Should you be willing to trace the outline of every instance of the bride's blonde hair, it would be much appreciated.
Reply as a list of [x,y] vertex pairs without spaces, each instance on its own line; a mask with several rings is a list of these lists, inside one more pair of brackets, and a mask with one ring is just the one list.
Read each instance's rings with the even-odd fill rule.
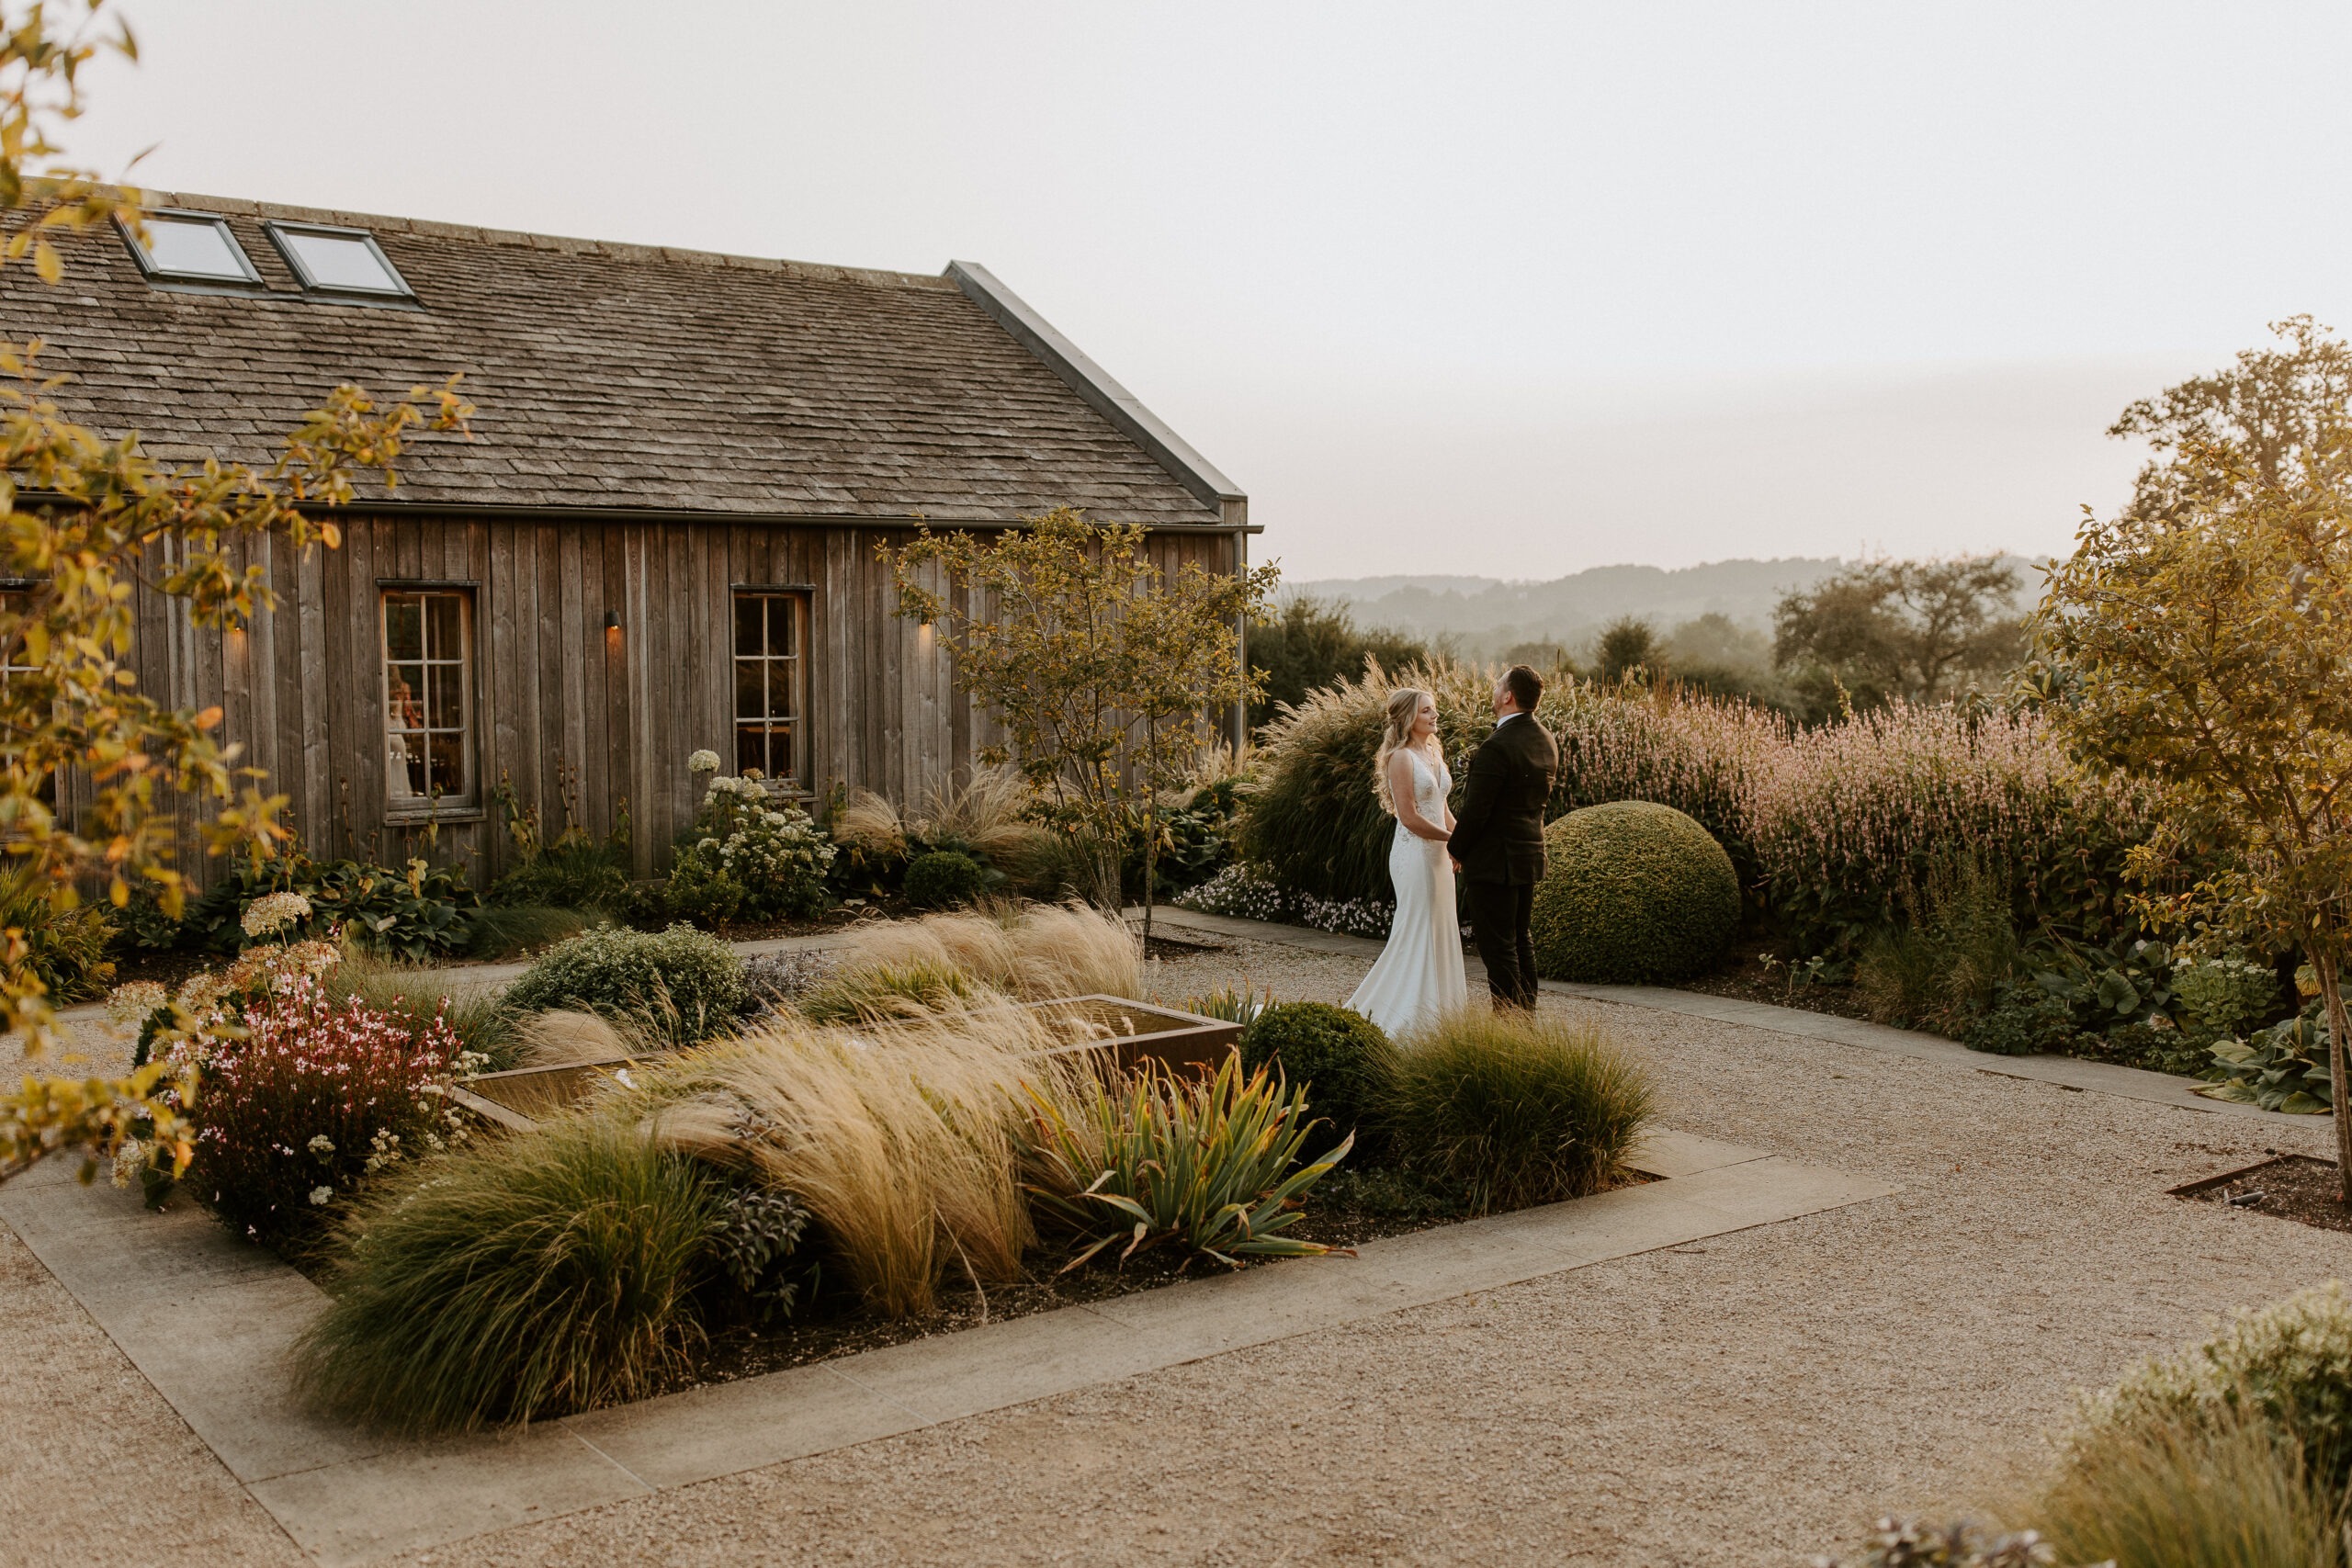
[[[1388,763],[1397,750],[1414,749],[1410,737],[1422,700],[1435,701],[1430,693],[1415,688],[1399,688],[1393,692],[1385,705],[1382,737],[1375,759],[1374,794],[1382,810],[1392,817],[1397,814],[1389,780]],[[1424,754],[1433,755],[1437,747],[1437,737],[1433,733]]]

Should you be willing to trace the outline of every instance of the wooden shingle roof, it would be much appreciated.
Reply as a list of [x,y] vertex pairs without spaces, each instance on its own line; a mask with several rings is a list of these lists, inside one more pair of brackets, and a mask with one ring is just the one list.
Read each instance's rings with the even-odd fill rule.
[[[67,413],[112,435],[134,430],[158,457],[273,461],[282,434],[343,380],[387,397],[463,371],[462,392],[478,409],[471,442],[426,436],[403,459],[399,502],[473,507],[654,509],[749,516],[1007,522],[1067,503],[1102,520],[1228,526],[1246,515],[1238,491],[977,267],[930,276],[756,260],[180,195],[150,197],[154,205],[225,214],[265,285],[251,294],[186,292],[152,286],[111,228],[64,238],[65,281],[45,287],[25,264],[0,268],[0,337],[44,339],[39,367],[73,378],[55,396]],[[261,230],[266,217],[368,229],[417,294],[419,310],[328,302],[308,296]]]

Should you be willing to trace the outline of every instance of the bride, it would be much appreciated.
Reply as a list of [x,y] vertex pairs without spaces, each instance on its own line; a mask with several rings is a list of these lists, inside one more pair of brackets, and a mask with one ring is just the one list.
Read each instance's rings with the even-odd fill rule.
[[1466,1004],[1465,971],[1455,900],[1455,875],[1446,847],[1455,822],[1445,803],[1453,783],[1436,739],[1438,713],[1430,694],[1401,688],[1388,700],[1374,784],[1381,807],[1397,818],[1388,863],[1397,905],[1388,942],[1372,970],[1345,1005],[1393,1034]]

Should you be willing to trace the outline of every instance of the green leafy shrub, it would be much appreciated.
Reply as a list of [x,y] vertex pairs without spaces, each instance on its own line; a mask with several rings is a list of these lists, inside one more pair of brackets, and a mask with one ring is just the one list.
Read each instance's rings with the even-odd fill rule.
[[1240,1042],[1241,1062],[1250,1073],[1278,1066],[1285,1081],[1304,1091],[1311,1112],[1325,1123],[1309,1137],[1310,1153],[1351,1135],[1367,1147],[1376,1140],[1375,1118],[1395,1066],[1395,1050],[1385,1032],[1366,1017],[1343,1008],[1317,1002],[1289,1002],[1265,1008],[1248,1022]]
[[86,902],[59,911],[50,901],[48,886],[28,867],[19,867],[0,877],[0,926],[21,930],[28,946],[28,967],[43,984],[52,1003],[74,1003],[103,995],[112,977],[115,965],[105,957],[117,931],[101,907]]
[[2004,1055],[2065,1053],[2077,1035],[2071,1010],[2064,1000],[2031,983],[2006,981],[1996,988],[1991,1007],[1968,1025],[1961,1039],[1971,1049]]
[[816,1266],[797,1263],[796,1254],[811,1220],[808,1210],[786,1192],[758,1186],[739,1186],[729,1190],[710,1241],[716,1261],[760,1321],[792,1313]]
[[2067,1002],[2079,1027],[2099,1032],[2133,1021],[2159,1015],[2170,1021],[2173,1004],[2171,951],[2165,943],[2143,939],[2100,946],[2073,945],[2061,948],[2057,963],[2036,970],[2035,982]]
[[2276,972],[2238,953],[2206,959],[2184,959],[2174,964],[2170,978],[2183,1029],[2201,1045],[2235,1037],[2275,1015],[2280,995]]
[[713,922],[810,917],[822,911],[828,901],[826,880],[836,855],[833,841],[797,805],[776,808],[760,781],[729,777],[713,777],[694,826],[684,834],[666,887],[670,908],[691,919]]
[[682,1045],[724,1030],[743,1010],[748,1000],[741,961],[725,942],[681,923],[656,934],[612,928],[585,931],[559,944],[532,964],[506,993],[505,1006],[516,1014],[562,1009],[586,1010],[626,1021]]
[[[1160,841],[1156,861],[1156,897],[1171,899],[1209,880],[1232,862],[1241,779],[1232,774],[1195,789],[1180,803],[1163,798],[1157,814]],[[1125,896],[1139,899],[1143,885],[1145,826],[1139,818],[1132,829],[1121,864]]]
[[2352,1478],[2352,1292],[2333,1280],[2263,1308],[2242,1312],[2221,1333],[2182,1353],[2148,1361],[2091,1412],[2082,1441],[2095,1444],[2174,1425],[2211,1428],[2241,1410],[2257,1415],[2302,1444],[2318,1483],[2331,1498],[2341,1495]]
[[970,855],[953,851],[933,851],[914,858],[906,868],[904,886],[906,900],[919,908],[932,909],[946,908],[971,903],[984,892],[988,880],[988,869]]
[[262,939],[243,930],[242,915],[254,902],[274,892],[293,892],[308,900],[311,913],[290,932],[273,933],[267,940],[322,939],[340,932],[344,939],[406,962],[420,963],[453,955],[466,948],[481,898],[468,885],[462,867],[434,867],[422,860],[411,860],[404,870],[395,871],[350,860],[317,861],[297,851],[265,863],[258,870],[243,859],[232,859],[215,884],[188,906],[183,928],[182,944],[201,951],[234,953]]
[[1073,1106],[1053,1097],[1033,1096],[1037,1113],[1033,1135],[1039,1179],[1031,1189],[1042,1212],[1065,1224],[1085,1247],[1067,1268],[1079,1266],[1117,1243],[1121,1260],[1143,1248],[1168,1242],[1237,1268],[1246,1257],[1306,1256],[1330,1248],[1284,1234],[1300,1217],[1296,1200],[1350,1152],[1351,1139],[1319,1159],[1301,1164],[1309,1114],[1303,1091],[1286,1089],[1280,1076],[1262,1067],[1245,1076],[1230,1055],[1212,1079],[1182,1078],[1149,1059],[1117,1092],[1099,1079]]
[[2198,1091],[2211,1099],[2260,1105],[2263,1109],[2290,1113],[2317,1114],[2331,1111],[2332,1078],[2328,1063],[2328,1029],[2321,1002],[2315,998],[2300,1015],[2258,1032],[2246,1040],[2226,1040],[2209,1048],[2210,1064],[2204,1075],[2216,1080],[2213,1087]]
[[1544,1016],[1508,1016],[1466,1009],[1400,1043],[1383,1119],[1397,1157],[1408,1167],[1461,1185],[1479,1208],[1513,1208],[1587,1195],[1615,1180],[1653,1110],[1654,1094],[1647,1074],[1595,1030]]
[[1556,821],[1545,831],[1549,868],[1534,897],[1532,931],[1538,971],[1550,978],[1594,982],[1634,982],[1680,978],[1705,970],[1720,957],[1739,919],[1739,891],[1732,863],[1721,845],[1688,815],[1655,803],[1627,801],[1584,808]]
[[578,1115],[558,1119],[530,1134],[475,1144],[369,1197],[348,1223],[328,1305],[298,1347],[299,1376],[318,1403],[337,1413],[412,1434],[538,1418],[645,1396],[683,1368],[704,1337],[694,1288],[713,1268],[712,1238],[726,1221],[724,1188],[688,1161],[662,1150],[629,1117]]

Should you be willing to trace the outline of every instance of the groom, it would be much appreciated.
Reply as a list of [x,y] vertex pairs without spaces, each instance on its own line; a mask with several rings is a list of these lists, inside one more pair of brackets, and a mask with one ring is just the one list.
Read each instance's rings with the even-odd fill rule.
[[1448,847],[1456,870],[1463,875],[1476,944],[1487,972],[1495,1007],[1533,1010],[1538,993],[1531,927],[1533,894],[1546,869],[1543,818],[1559,761],[1554,739],[1532,717],[1544,687],[1535,671],[1522,664],[1510,668],[1493,692],[1496,727],[1470,761],[1465,795]]

